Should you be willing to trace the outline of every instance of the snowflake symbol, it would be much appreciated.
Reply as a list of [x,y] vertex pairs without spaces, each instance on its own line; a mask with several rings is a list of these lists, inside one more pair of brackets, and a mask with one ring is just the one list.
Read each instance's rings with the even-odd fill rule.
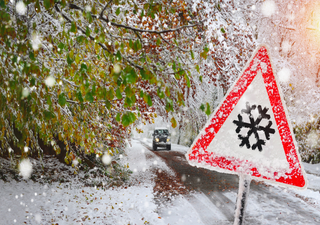
[[[241,140],[240,147],[246,145],[247,148],[250,149],[250,146],[254,151],[257,147],[261,153],[262,149],[262,145],[265,145],[265,140],[261,139],[260,138],[258,132],[259,131],[263,131],[265,135],[265,137],[268,141],[270,138],[270,134],[274,134],[275,130],[271,127],[272,123],[273,122],[269,120],[271,116],[267,114],[268,108],[265,107],[263,110],[260,104],[257,108],[256,105],[249,106],[251,105],[247,101],[246,105],[246,109],[242,109],[241,112],[247,114],[249,118],[250,122],[248,123],[243,121],[243,118],[241,114],[238,114],[238,120],[234,120],[233,123],[237,125],[236,132],[236,134],[240,132],[242,128],[249,128],[248,132],[247,132],[246,136],[239,134],[238,137]],[[251,113],[254,109],[258,108],[259,115],[255,121],[254,118]],[[249,140],[249,138],[253,133],[256,140],[256,143],[251,146]],[[267,119],[268,121],[269,119],[268,125],[264,127],[264,126],[259,125],[262,119]]]

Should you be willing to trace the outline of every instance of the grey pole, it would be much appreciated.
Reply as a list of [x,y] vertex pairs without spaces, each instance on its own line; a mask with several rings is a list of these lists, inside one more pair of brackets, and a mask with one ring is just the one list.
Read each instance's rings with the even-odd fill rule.
[[247,200],[249,193],[251,178],[249,175],[240,174],[239,177],[239,188],[237,197],[235,214],[234,225],[242,225],[244,224],[244,220],[245,210]]

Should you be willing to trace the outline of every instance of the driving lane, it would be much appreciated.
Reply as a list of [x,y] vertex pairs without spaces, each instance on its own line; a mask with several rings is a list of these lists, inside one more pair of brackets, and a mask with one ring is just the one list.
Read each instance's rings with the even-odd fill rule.
[[[148,145],[142,144],[149,150],[163,159],[169,167],[173,169],[181,179],[185,186],[191,189],[205,194],[214,206],[219,209],[226,219],[223,221],[217,221],[212,217],[210,221],[210,216],[206,206],[193,197],[189,198],[189,202],[195,205],[195,209],[202,218],[205,224],[233,224],[234,216],[236,195],[238,190],[238,184],[239,180],[237,175],[225,174],[201,168],[190,166],[185,157],[184,153],[172,150],[170,151],[160,149],[154,152]],[[315,208],[301,199],[297,197],[296,198],[291,195],[284,189],[279,188],[267,185],[263,182],[251,181],[250,190],[245,220],[247,224],[320,224],[320,212]]]

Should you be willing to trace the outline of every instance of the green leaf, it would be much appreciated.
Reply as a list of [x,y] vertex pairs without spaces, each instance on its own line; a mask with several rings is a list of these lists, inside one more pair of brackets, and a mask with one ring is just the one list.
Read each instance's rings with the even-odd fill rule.
[[109,109],[110,110],[112,105],[111,104],[107,99],[105,102],[107,109]]
[[201,104],[200,109],[202,111],[206,110],[205,109],[205,108],[204,104]]
[[116,56],[116,60],[119,61],[122,59],[120,51],[117,51],[116,55],[114,56]]
[[116,121],[120,122],[121,118],[120,117],[120,113],[117,113],[116,118],[115,117]]
[[121,119],[121,122],[124,127],[126,127],[130,125],[130,118],[128,114],[124,114]]
[[76,25],[74,21],[71,22],[71,27],[70,32],[71,32],[75,33],[76,31]]
[[4,0],[0,0],[0,6],[1,8],[5,8],[6,6],[6,5]]
[[113,101],[114,96],[114,92],[113,88],[110,88],[106,93],[106,99],[111,101],[112,99]]
[[87,72],[88,68],[86,64],[82,63],[81,66],[80,71],[83,73]]
[[200,76],[199,77],[200,82],[202,82],[202,78],[204,77]]
[[61,41],[58,45],[58,47],[60,50],[61,52],[64,48],[65,46]]
[[147,103],[151,108],[152,104],[152,100],[150,95],[147,95]]
[[50,0],[44,0],[44,5],[47,10],[51,7],[51,4]]
[[93,18],[92,17],[91,12],[87,12],[86,14],[86,18],[87,18],[89,23],[92,23],[93,22]]
[[223,27],[222,29],[221,27],[221,32],[224,33],[226,32]]
[[185,77],[184,75],[187,85],[187,87],[191,88],[190,87],[190,80],[187,74],[185,74]]
[[138,77],[134,69],[132,67],[130,70],[126,75],[126,80],[127,82],[132,84],[136,83]]
[[116,13],[117,17],[120,13],[120,8],[117,8]]
[[198,73],[200,73],[200,70],[199,65],[195,65],[197,66],[195,67]]
[[144,93],[141,89],[140,91],[140,97],[143,98],[144,97]]
[[92,91],[91,91],[93,96],[97,95],[96,94],[96,85],[97,84],[93,83]]
[[35,57],[34,53],[35,52],[31,51],[29,53],[29,58],[34,61],[36,60]]
[[142,45],[139,39],[137,39],[133,44],[133,49],[135,52],[141,49],[142,47]]
[[39,0],[36,0],[34,7],[35,5],[35,11],[38,13],[42,12],[41,11],[40,3]]
[[149,78],[145,70],[144,69],[140,69],[140,73],[141,77],[145,80],[149,80],[147,79]]
[[92,103],[94,100],[94,98],[91,91],[90,91],[86,93],[85,99],[90,102]]
[[208,117],[211,113],[210,107],[209,103],[206,103],[207,108],[205,112],[207,116],[208,114]]
[[90,35],[90,30],[88,26],[86,29],[86,33],[85,33],[88,38]]
[[173,111],[173,101],[169,98],[167,98],[166,101],[166,107],[165,107],[167,112],[172,111]]
[[58,103],[62,106],[64,106],[65,105],[67,101],[65,97],[65,95],[66,94],[62,93],[58,96]]
[[134,123],[136,121],[136,117],[134,113],[133,112],[129,112],[128,115],[131,123]]
[[193,59],[194,61],[194,54],[192,50],[190,50],[192,60]]
[[119,88],[116,90],[116,96],[119,100],[123,98],[123,97]]
[[127,86],[125,89],[126,96],[130,97],[134,94],[130,86]]
[[157,94],[161,99],[165,97],[165,93],[164,95],[163,90],[162,92],[160,88],[157,89]]
[[67,62],[70,66],[74,61],[75,60],[71,58],[69,54],[67,56]]
[[55,118],[55,114],[54,113],[50,111],[44,110],[44,116],[45,120],[50,120],[54,118]]
[[84,101],[82,97],[81,91],[78,91],[76,95],[76,96],[81,103]]
[[125,107],[131,107],[133,103],[130,97],[127,96],[125,99]]
[[47,99],[47,104],[49,105],[49,109],[53,108],[52,107],[52,103],[51,98],[48,94]]
[[85,39],[85,37],[83,36],[79,36],[76,38],[77,42],[79,42],[80,45]]
[[30,80],[30,85],[33,86],[35,85],[35,81],[36,81],[34,77],[33,76]]
[[132,105],[133,104],[136,102],[136,98],[134,94],[131,96]]
[[175,72],[176,68],[176,65],[174,60],[172,67],[172,68]]

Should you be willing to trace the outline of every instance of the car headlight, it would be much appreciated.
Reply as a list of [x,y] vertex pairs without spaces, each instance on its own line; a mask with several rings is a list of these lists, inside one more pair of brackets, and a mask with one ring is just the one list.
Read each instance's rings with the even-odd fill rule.
[[155,141],[158,142],[159,142],[159,138],[155,138]]
[[171,141],[170,140],[170,138],[167,138],[167,142]]

